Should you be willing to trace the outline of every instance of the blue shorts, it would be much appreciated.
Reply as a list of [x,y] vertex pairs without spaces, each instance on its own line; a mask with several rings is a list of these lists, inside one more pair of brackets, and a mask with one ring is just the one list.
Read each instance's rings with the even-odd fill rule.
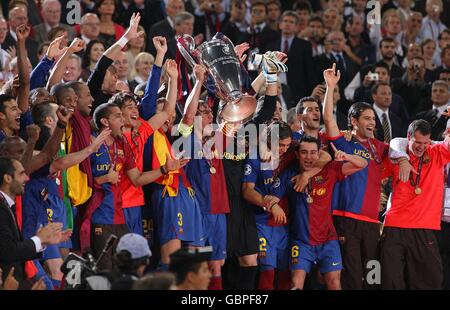
[[332,240],[320,245],[312,246],[297,240],[291,240],[291,270],[303,270],[309,273],[314,263],[318,264],[320,273],[323,274],[330,272],[342,270],[342,261],[339,244],[337,240]]
[[206,241],[205,245],[212,246],[213,250],[210,260],[221,260],[226,258],[226,247],[227,229],[226,214],[203,214],[203,220],[205,232],[205,237]]
[[142,219],[143,235],[147,240],[150,248],[152,248],[155,243],[154,232],[153,217],[152,212],[152,208],[146,205],[141,208]]
[[199,246],[203,246],[205,241],[204,235],[202,215],[195,195],[191,197],[187,189],[180,184],[177,196],[171,197],[166,193],[162,197],[163,187],[158,185],[152,195],[152,202],[154,219],[154,223],[156,230],[158,239],[161,246],[174,239],[178,239],[192,245]]
[[124,218],[125,216],[125,222],[129,229],[131,233],[135,233],[140,235],[142,236],[143,235],[143,231],[142,214],[141,206],[137,206],[133,207],[123,208]]
[[42,260],[45,261],[51,259],[62,258],[61,254],[59,250],[59,244],[55,245],[48,245],[43,252],[42,256]]
[[289,266],[289,241],[288,226],[270,226],[258,223],[256,223],[258,233],[259,245],[258,263],[259,269],[262,271],[274,269],[283,270],[287,270]]

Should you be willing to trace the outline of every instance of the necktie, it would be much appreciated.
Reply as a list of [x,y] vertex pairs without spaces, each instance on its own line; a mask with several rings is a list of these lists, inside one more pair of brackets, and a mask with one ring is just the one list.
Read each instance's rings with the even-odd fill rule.
[[289,49],[289,45],[288,40],[285,39],[283,45],[283,54],[284,52],[287,56]]
[[382,124],[384,136],[384,141],[388,143],[389,143],[391,139],[390,128],[386,113],[383,113],[382,116]]
[[341,73],[342,74],[345,70],[345,63],[343,58],[341,54],[336,54],[337,60],[337,66]]

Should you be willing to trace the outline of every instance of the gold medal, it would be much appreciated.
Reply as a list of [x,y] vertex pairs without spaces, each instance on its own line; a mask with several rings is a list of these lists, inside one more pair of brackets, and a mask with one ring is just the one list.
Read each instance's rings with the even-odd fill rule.
[[309,195],[308,195],[306,200],[308,204],[314,203],[313,202],[313,198]]
[[210,168],[210,172],[211,174],[215,174],[216,172],[216,171],[215,167],[211,166]]
[[420,195],[422,192],[421,188],[420,187],[416,187],[414,191],[416,195]]

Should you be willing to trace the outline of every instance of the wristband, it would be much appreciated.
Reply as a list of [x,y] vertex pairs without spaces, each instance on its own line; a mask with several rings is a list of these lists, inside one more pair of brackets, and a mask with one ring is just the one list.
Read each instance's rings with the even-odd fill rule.
[[273,203],[268,209],[270,212],[274,206],[278,204],[277,203]]
[[163,175],[165,175],[169,172],[168,171],[165,165],[161,165],[163,166],[160,166],[160,170]]
[[264,72],[264,75],[266,79],[266,82],[269,84],[273,84],[278,82],[278,74],[276,73],[271,74],[267,73]]
[[61,129],[65,129],[67,125],[63,123],[60,121],[57,122],[57,127]]
[[124,48],[128,42],[129,40],[124,36],[122,36],[117,42],[118,45],[122,47],[120,48]]

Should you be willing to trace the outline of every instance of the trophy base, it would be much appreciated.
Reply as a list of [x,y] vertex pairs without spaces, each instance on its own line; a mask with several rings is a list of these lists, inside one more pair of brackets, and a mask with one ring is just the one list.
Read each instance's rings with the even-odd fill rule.
[[256,109],[256,99],[253,97],[248,95],[244,95],[226,104],[223,107],[219,115],[221,120],[219,125],[220,131],[227,136],[234,136],[236,132],[240,129],[240,127],[252,119]]
[[232,101],[227,103],[222,109],[221,113],[221,118],[225,121],[231,123],[236,123],[238,122],[244,124],[251,120],[255,112],[256,108],[256,99],[252,96],[244,95]]

